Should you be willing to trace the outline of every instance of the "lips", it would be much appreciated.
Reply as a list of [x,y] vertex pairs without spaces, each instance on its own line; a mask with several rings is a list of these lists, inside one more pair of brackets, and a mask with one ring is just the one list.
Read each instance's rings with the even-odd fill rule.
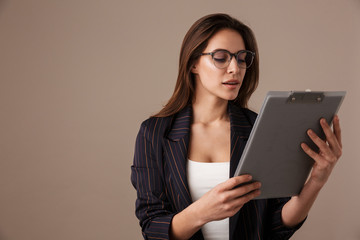
[[222,83],[222,84],[227,85],[236,85],[240,84],[240,81],[233,79],[231,80],[229,80]]

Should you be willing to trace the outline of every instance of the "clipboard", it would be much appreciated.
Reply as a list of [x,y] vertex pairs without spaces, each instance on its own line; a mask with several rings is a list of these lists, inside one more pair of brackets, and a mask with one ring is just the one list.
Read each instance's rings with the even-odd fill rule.
[[317,147],[306,134],[307,129],[313,129],[317,135],[325,140],[325,136],[320,125],[319,121],[323,116],[330,125],[334,116],[338,111],[346,93],[345,91],[318,92],[303,91],[305,92],[283,91],[270,91],[267,94],[259,114],[255,122],[235,172],[234,176],[249,174],[253,176],[253,181],[259,181],[263,184],[260,189],[262,193],[255,199],[286,197],[298,195],[308,177],[314,162],[302,149],[299,145],[303,142],[307,143],[313,150],[318,151]]

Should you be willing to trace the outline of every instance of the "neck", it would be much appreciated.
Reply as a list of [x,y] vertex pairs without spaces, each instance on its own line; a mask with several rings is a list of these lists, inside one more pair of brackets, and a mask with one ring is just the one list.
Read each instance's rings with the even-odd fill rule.
[[206,101],[198,99],[199,100],[194,100],[192,105],[193,111],[193,123],[198,123],[209,124],[221,121],[228,121],[229,119],[227,108],[228,104],[228,100],[218,99],[207,99]]

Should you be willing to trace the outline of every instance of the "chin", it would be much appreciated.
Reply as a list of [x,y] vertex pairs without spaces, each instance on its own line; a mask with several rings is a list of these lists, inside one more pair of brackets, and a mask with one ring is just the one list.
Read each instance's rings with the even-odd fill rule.
[[237,98],[235,97],[223,97],[225,98],[220,98],[226,101],[233,101]]
[[235,100],[237,98],[237,94],[236,96],[228,96],[226,99],[226,100],[231,101]]
[[224,94],[218,95],[218,97],[224,100],[229,101],[235,100],[237,98],[238,94],[231,93],[228,93]]

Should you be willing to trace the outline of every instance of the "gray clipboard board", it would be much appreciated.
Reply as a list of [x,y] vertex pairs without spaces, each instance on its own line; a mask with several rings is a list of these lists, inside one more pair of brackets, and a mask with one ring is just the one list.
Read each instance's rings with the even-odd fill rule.
[[270,91],[265,98],[263,105],[253,127],[234,175],[251,174],[253,177],[253,181],[259,181],[263,184],[260,189],[262,194],[255,199],[273,198],[293,196],[299,194],[311,170],[314,161],[304,153],[300,145],[303,142],[307,143],[312,149],[317,150],[316,146],[305,133],[309,129],[314,130],[318,135],[324,139],[324,134],[318,121],[323,117],[330,123],[340,107],[346,93],[345,91],[327,92],[316,92]]

